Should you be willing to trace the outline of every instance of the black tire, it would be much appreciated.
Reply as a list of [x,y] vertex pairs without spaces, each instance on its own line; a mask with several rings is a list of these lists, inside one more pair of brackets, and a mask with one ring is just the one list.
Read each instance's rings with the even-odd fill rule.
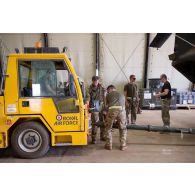
[[41,124],[37,122],[30,121],[19,124],[16,128],[15,128],[12,134],[11,139],[11,143],[12,147],[18,157],[23,158],[30,158],[28,159],[38,158],[43,156],[47,153],[49,149],[50,141],[49,135],[45,127]]

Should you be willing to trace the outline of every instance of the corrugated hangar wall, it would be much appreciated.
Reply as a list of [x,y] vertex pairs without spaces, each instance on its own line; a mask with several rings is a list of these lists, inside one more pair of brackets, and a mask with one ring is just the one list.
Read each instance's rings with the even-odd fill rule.
[[[100,76],[102,77],[102,81],[105,86],[112,84],[116,85],[121,92],[130,74],[136,74],[137,80],[139,87],[143,87],[144,61],[145,39],[145,34],[141,33],[131,34],[133,33],[126,34],[100,33]],[[77,73],[80,76],[84,79],[88,86],[91,82],[91,78],[95,73],[95,34],[89,33],[48,33],[49,46],[59,47],[60,51],[62,51],[63,47],[68,47],[68,55],[71,59]],[[184,90],[188,90],[190,83],[187,79],[171,66],[171,62],[168,58],[169,54],[173,53],[174,45],[174,36],[171,36],[163,46],[159,49],[149,48],[148,71],[148,78],[158,78],[160,74],[165,73],[167,74],[173,87],[178,88],[179,91]],[[25,33],[13,34],[0,34],[1,37],[8,48],[8,52],[14,52],[15,47],[23,51],[23,47],[30,47],[34,46],[36,42],[43,38],[42,33]],[[156,34],[150,34],[150,42],[155,35]]]
[[[138,79],[139,86],[142,87],[144,51],[145,43],[145,34],[100,34],[100,72],[101,80],[104,86],[108,86],[111,83],[115,85],[122,91],[123,87],[131,73],[135,73]],[[95,73],[95,34],[54,34],[50,33],[52,34],[48,34],[49,42],[49,46],[58,46],[61,51],[64,46],[68,47],[68,55],[72,60],[72,62],[78,75],[84,78],[87,85],[91,84],[91,78]]]
[[95,73],[95,34],[85,33],[78,34],[76,33],[49,33],[48,36],[49,46],[58,47],[59,47],[60,51],[62,51],[64,46],[68,48],[67,54],[71,60],[74,67],[78,76],[82,77],[85,81],[88,86],[91,82],[91,78]]
[[100,34],[100,40],[101,40],[100,44],[101,52],[100,58],[101,62],[100,69],[100,74],[102,77],[104,85],[114,84],[120,91],[124,91],[123,90],[124,85],[128,82],[130,74],[135,74],[136,76],[139,87],[143,87],[143,79],[144,61],[145,39],[145,34]]

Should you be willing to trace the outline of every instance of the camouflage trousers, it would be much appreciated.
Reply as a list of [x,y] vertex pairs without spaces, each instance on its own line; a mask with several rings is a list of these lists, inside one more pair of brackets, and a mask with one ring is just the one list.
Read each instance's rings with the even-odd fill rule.
[[103,121],[103,114],[99,112],[93,112],[91,113],[92,129],[91,136],[93,141],[96,141],[97,137],[97,133],[100,128],[100,139],[101,138],[105,138],[105,128],[101,127],[102,128],[97,127],[96,125],[92,125],[95,123],[99,121],[99,120],[102,121]]
[[171,100],[169,99],[161,99],[162,113],[162,119],[164,126],[170,126],[170,114],[169,113]]
[[137,114],[138,103],[137,100],[128,100],[126,107],[126,117],[128,125],[129,123],[129,114],[131,114],[131,123],[135,123],[136,122]]
[[110,109],[107,114],[106,121],[105,119],[105,123],[106,129],[105,127],[106,137],[106,145],[108,146],[112,146],[112,129],[113,123],[116,119],[119,125],[120,141],[120,145],[122,146],[126,146],[126,139],[127,135],[126,122],[125,110],[115,109]]

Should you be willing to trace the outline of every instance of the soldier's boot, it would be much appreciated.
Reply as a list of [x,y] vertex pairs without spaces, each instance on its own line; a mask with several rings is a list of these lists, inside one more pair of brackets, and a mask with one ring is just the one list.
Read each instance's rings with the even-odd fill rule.
[[96,144],[97,142],[97,141],[92,139],[91,144]]
[[92,139],[91,144],[96,144],[97,143],[96,136],[92,135]]
[[[169,127],[170,129],[170,125],[168,125],[164,124],[163,127],[168,129]],[[167,132],[161,131],[160,134],[170,134],[170,132]]]
[[108,150],[112,150],[112,145],[109,145],[105,144],[104,149]]
[[123,151],[127,149],[127,146],[125,144],[124,146],[120,146],[120,150]]
[[106,141],[106,138],[104,137],[100,137],[101,142],[102,141]]
[[91,144],[96,144],[97,142],[97,129],[93,129],[91,133],[91,140],[92,138]]
[[136,124],[136,123],[133,119],[131,122],[131,124],[137,125]]

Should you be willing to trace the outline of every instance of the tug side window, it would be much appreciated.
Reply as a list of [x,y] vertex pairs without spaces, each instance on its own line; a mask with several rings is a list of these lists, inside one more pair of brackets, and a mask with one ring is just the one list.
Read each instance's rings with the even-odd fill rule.
[[69,72],[65,67],[63,61],[57,60],[56,61],[52,60],[34,60],[32,61],[19,61],[20,86],[20,96],[23,97],[75,97],[76,95],[75,89],[74,86],[74,81],[72,76]]
[[19,86],[20,92],[20,97],[52,97],[53,100],[59,113],[79,112],[79,108],[75,104],[75,100],[77,97],[73,76],[66,67],[65,62],[61,60],[39,60],[25,61],[19,60],[19,68],[20,88]]

